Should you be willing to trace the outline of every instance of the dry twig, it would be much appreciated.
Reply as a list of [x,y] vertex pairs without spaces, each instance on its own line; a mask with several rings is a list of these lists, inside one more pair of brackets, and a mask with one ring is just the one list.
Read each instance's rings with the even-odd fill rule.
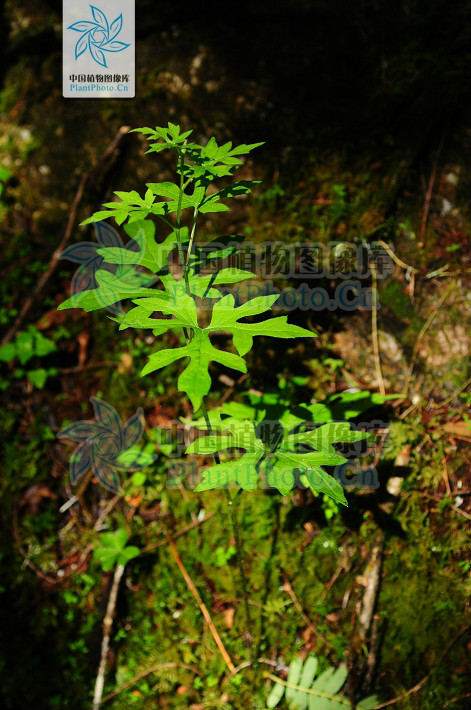
[[199,594],[199,593],[184,566],[174,542],[172,538],[168,535],[166,535],[167,541],[169,545],[171,553],[189,589],[197,603],[208,625],[212,635],[217,645],[226,664],[231,672],[235,671],[235,667],[229,655],[226,650],[217,630],[206,607]]
[[428,219],[433,191],[433,187],[435,182],[437,170],[437,164],[444,140],[445,136],[444,134],[437,149],[425,196],[425,200],[423,213],[421,227],[421,241],[418,246],[424,246],[426,242],[426,236]]
[[[198,527],[206,522],[213,517],[217,513],[213,512],[205,516],[203,519],[194,521],[194,522],[175,532],[172,537],[174,539],[180,536],[185,534],[191,530]],[[168,542],[165,540],[161,540],[161,541],[154,543],[148,545],[141,550],[141,554],[158,548],[165,545]]]
[[404,269],[412,274],[420,273],[418,269],[407,264],[396,255],[394,251],[390,248],[388,244],[382,240],[378,240],[378,244],[382,246],[397,265]]
[[93,701],[92,710],[99,710],[99,706],[102,698],[108,651],[111,632],[116,604],[119,585],[125,569],[125,565],[118,564],[115,569],[113,580],[107,606],[106,612],[103,623],[103,636],[101,648],[101,654],[99,668],[96,680]]
[[462,385],[456,390],[447,398],[442,402],[440,403],[440,407],[444,407],[451,403],[453,399],[463,392],[470,384],[471,386],[471,378],[468,378],[463,385]]
[[384,544],[384,538],[382,534],[376,541],[371,552],[371,558],[366,572],[367,578],[367,582],[362,602],[362,606],[359,618],[360,636],[365,640],[370,629],[380,585],[381,575],[381,567]]

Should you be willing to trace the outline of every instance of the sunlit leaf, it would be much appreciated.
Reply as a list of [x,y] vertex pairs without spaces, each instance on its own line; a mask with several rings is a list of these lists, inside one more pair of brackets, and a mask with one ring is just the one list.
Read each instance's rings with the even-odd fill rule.
[[219,350],[213,346],[206,331],[197,330],[192,341],[188,344],[182,347],[170,350],[162,350],[154,353],[149,357],[149,361],[142,371],[143,376],[170,364],[183,357],[189,357],[190,361],[181,374],[178,380],[178,390],[185,392],[189,397],[195,410],[199,409],[203,397],[208,394],[211,386],[211,378],[208,371],[210,362],[214,361],[242,372],[246,372],[246,363],[242,358],[234,354]]

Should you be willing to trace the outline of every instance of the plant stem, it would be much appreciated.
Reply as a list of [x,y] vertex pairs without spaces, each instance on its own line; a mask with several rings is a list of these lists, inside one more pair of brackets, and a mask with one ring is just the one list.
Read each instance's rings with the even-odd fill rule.
[[176,230],[174,230],[174,226],[171,222],[161,215],[156,215],[156,217],[166,224],[172,231],[172,232]]
[[[250,631],[251,625],[247,591],[247,579],[243,565],[241,537],[236,511],[234,505],[235,500],[242,491],[241,487],[232,499],[228,490],[225,486],[224,491],[229,512],[236,550],[236,555],[239,573],[239,581],[241,589],[244,607],[246,622],[246,637],[249,649],[251,662],[253,659],[253,651],[252,636]],[[201,405],[203,416],[205,420],[208,432],[211,435],[213,431],[204,399],[203,398]],[[219,454],[216,451],[213,455],[216,464],[220,464]]]
[[231,523],[235,541],[236,551],[236,555],[239,573],[239,579],[242,595],[246,620],[246,638],[250,656],[250,660],[253,661],[253,650],[252,635],[250,631],[251,626],[247,590],[247,579],[243,565],[242,552],[242,548],[240,530],[237,518],[237,513],[234,504],[236,499],[242,491],[241,487],[232,499],[228,490],[224,487],[224,491],[231,519]]
[[198,214],[198,209],[199,208],[195,207],[194,210],[193,220],[192,225],[189,242],[188,251],[188,259],[190,258],[192,249],[196,226]]
[[[203,397],[201,404],[201,409],[204,417],[208,432],[211,436],[213,434],[213,430],[210,421],[206,405]],[[219,452],[214,452],[213,456],[216,464],[220,464]]]
[[[227,503],[230,515],[232,528],[236,547],[236,554],[240,579],[240,583],[244,605],[246,621],[246,636],[250,650],[250,656],[252,661],[253,655],[252,637],[250,631],[250,618],[247,591],[247,580],[243,566],[242,557],[242,549],[240,531],[234,506],[235,499],[242,489],[239,490],[233,500],[228,490],[224,488]],[[187,259],[184,257],[180,234],[181,226],[181,208],[184,190],[189,181],[184,182],[184,151],[180,149],[177,152],[179,163],[180,185],[176,217],[176,233],[179,258],[182,266],[187,294],[191,296],[188,271],[188,265],[194,239],[198,214],[198,210],[195,206],[193,217],[188,249]],[[201,407],[209,434],[213,433],[207,409],[203,398]],[[219,453],[215,452],[213,456],[216,464],[220,463]]]
[[[276,551],[280,522],[280,504],[276,499],[272,499],[271,505],[271,509],[274,513],[274,522],[272,530],[272,542],[269,556],[265,565],[265,592],[262,601],[262,606],[265,606],[268,600],[270,592],[270,584],[272,569]],[[260,654],[265,638],[265,614],[260,615],[259,635],[255,652],[257,659]]]
[[182,245],[180,232],[181,228],[181,217],[182,201],[184,189],[184,177],[183,173],[184,167],[184,152],[181,150],[178,151],[180,175],[180,185],[176,217],[176,233],[178,253],[183,272],[187,294],[190,295],[190,288],[187,262],[184,256]]

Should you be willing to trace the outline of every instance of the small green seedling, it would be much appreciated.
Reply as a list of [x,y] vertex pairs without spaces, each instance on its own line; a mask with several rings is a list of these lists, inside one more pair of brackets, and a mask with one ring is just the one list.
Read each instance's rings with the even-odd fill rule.
[[[29,381],[37,388],[42,389],[48,377],[57,373],[56,368],[40,368],[23,370],[23,367],[34,357],[44,357],[57,350],[57,348],[54,342],[45,336],[33,325],[29,325],[27,330],[20,332],[16,337],[15,341],[4,345],[0,349],[0,362],[9,363],[17,360],[21,366],[14,369],[14,377],[18,379],[26,375]],[[0,382],[0,389],[6,389],[11,382],[2,379]]]
[[116,531],[104,533],[100,538],[100,546],[96,548],[93,553],[94,559],[98,560],[104,572],[108,572],[118,565],[125,566],[130,560],[136,557],[140,554],[139,548],[132,546],[126,546],[130,535],[122,528]]

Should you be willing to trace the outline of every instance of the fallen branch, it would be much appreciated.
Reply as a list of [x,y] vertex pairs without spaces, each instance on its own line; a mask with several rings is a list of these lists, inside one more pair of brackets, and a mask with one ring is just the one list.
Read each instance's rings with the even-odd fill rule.
[[363,640],[367,638],[371,625],[378,595],[381,577],[381,567],[384,544],[384,538],[382,535],[376,541],[371,552],[371,558],[365,574],[367,581],[363,597],[361,610],[359,616],[359,629],[360,635]]
[[103,623],[103,636],[101,648],[101,655],[98,673],[96,679],[92,710],[99,710],[99,706],[102,698],[108,651],[111,632],[116,604],[119,585],[124,572],[125,566],[118,564],[115,570],[106,612]]
[[368,696],[372,687],[376,669],[378,653],[379,628],[380,616],[379,614],[375,614],[373,619],[371,635],[370,646],[367,661],[367,671],[363,685],[363,692]]

